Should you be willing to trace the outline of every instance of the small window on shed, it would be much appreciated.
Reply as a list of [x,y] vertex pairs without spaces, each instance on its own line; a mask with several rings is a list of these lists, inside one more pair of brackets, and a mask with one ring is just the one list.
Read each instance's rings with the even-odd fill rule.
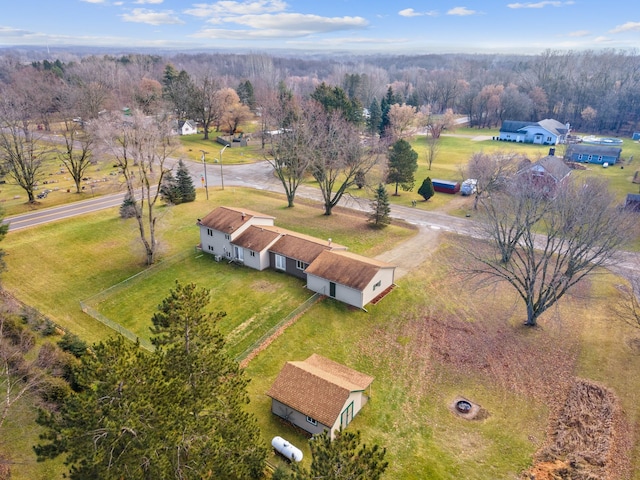
[[380,280],[375,284],[374,283],[373,288],[374,292],[377,288],[381,287],[381,280]]
[[304,270],[309,265],[299,260],[298,261],[297,259],[296,264],[297,269],[302,270]]
[[306,419],[306,421],[314,426],[317,426],[318,423],[317,420],[316,420],[311,417],[307,416]]

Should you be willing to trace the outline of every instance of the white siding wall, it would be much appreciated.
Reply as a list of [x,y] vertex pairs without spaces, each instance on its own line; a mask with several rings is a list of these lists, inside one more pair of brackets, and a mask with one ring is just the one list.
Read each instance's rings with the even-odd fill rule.
[[[365,289],[363,293],[363,300],[365,306],[368,303],[394,283],[394,268],[381,268],[379,271]],[[381,286],[374,287],[379,281]]]

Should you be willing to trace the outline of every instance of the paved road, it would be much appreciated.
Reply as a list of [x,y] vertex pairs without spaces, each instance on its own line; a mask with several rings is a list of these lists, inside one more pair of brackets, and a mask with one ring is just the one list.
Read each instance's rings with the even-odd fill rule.
[[[13,231],[100,210],[117,206],[122,203],[124,193],[119,193],[64,205],[6,218],[5,222],[10,224],[9,230]],[[423,234],[432,231],[445,231],[463,235],[480,236],[479,230],[473,219],[453,217],[444,213],[427,211],[416,208],[395,205],[391,205],[391,216],[418,226]],[[285,193],[282,185],[274,175],[270,164],[264,161],[252,164],[222,166],[225,188],[231,188],[235,186],[246,187],[276,192]],[[626,277],[640,271],[640,253],[621,252],[614,264],[608,266],[611,270]],[[340,206],[363,211],[369,211],[371,202],[367,199],[346,196],[340,201]],[[207,164],[207,184],[210,189],[220,189],[222,184],[219,164]],[[322,201],[320,190],[302,184],[297,191],[297,197]],[[184,161],[193,176],[195,184],[199,185],[204,172],[203,166],[200,162]],[[176,158],[170,161],[177,163]]]

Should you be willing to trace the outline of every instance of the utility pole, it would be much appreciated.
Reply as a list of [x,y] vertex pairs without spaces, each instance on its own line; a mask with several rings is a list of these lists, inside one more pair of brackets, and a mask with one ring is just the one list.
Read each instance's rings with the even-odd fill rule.
[[204,170],[205,189],[206,193],[206,197],[207,201],[209,199],[208,192],[208,183],[206,169],[205,155],[209,153],[203,150],[199,150],[203,153],[202,154],[201,158]]
[[225,145],[220,151],[219,159],[220,163],[221,177],[221,182],[222,190],[224,190],[223,170],[222,165],[222,155],[224,151],[229,145]]

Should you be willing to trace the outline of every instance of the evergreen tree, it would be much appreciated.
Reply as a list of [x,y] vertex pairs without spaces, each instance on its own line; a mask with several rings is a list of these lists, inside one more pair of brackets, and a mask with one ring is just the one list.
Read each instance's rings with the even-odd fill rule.
[[94,346],[91,354],[84,355],[73,373],[78,385],[76,392],[68,396],[58,412],[40,414],[39,423],[48,429],[35,449],[40,461],[65,454],[71,479],[204,479],[252,480],[262,478],[266,453],[256,421],[245,409],[248,398],[246,390],[247,380],[239,366],[225,351],[224,339],[215,324],[222,314],[205,313],[210,293],[191,284],[183,285],[176,283],[176,287],[162,303],[153,318],[152,342],[157,348],[151,353],[143,351],[138,345],[119,337]]
[[194,184],[190,174],[186,166],[182,160],[179,161],[175,177],[170,171],[166,173],[160,188],[160,194],[163,200],[167,203],[175,205],[194,201],[196,197],[196,193]]
[[398,187],[401,186],[404,191],[410,191],[413,189],[415,180],[414,175],[418,167],[417,161],[418,155],[407,141],[400,139],[394,143],[389,154],[389,169],[386,180],[387,184],[395,184],[395,195],[398,195]]
[[324,83],[320,84],[310,96],[322,105],[325,111],[329,113],[336,111],[340,112],[345,119],[350,122],[356,124],[361,123],[363,118],[362,113],[362,107],[360,103],[356,98],[350,99],[342,88],[338,87],[331,87]]
[[382,120],[382,112],[381,107],[379,103],[375,97],[370,104],[369,111],[369,117],[367,123],[368,131],[372,134],[378,134],[380,131]]
[[160,187],[160,195],[162,199],[165,203],[175,205],[181,203],[181,195],[176,178],[174,177],[172,172],[168,171],[163,179],[163,181]]
[[374,198],[371,204],[372,210],[371,214],[369,216],[369,220],[372,225],[379,228],[382,228],[386,226],[391,222],[390,215],[390,208],[388,194],[384,185],[380,183],[375,192]]
[[190,173],[182,159],[180,159],[176,173],[176,181],[179,192],[181,203],[186,203],[195,201],[196,197],[196,192],[194,183]]
[[310,472],[296,464],[293,467],[294,473],[289,477],[293,480],[311,480],[315,479],[332,480],[379,480],[388,467],[388,462],[384,460],[387,451],[375,444],[371,447],[360,443],[360,432],[338,431],[333,442],[326,430],[323,433],[314,437],[309,443],[312,456],[312,462]]
[[241,103],[247,106],[252,110],[255,108],[256,101],[253,86],[249,80],[240,83],[236,90]]
[[136,216],[135,199],[127,192],[120,207],[119,213],[121,218],[125,219],[132,218]]
[[418,194],[422,196],[426,202],[432,197],[433,197],[435,193],[432,181],[429,176],[424,180],[421,186],[418,191]]

